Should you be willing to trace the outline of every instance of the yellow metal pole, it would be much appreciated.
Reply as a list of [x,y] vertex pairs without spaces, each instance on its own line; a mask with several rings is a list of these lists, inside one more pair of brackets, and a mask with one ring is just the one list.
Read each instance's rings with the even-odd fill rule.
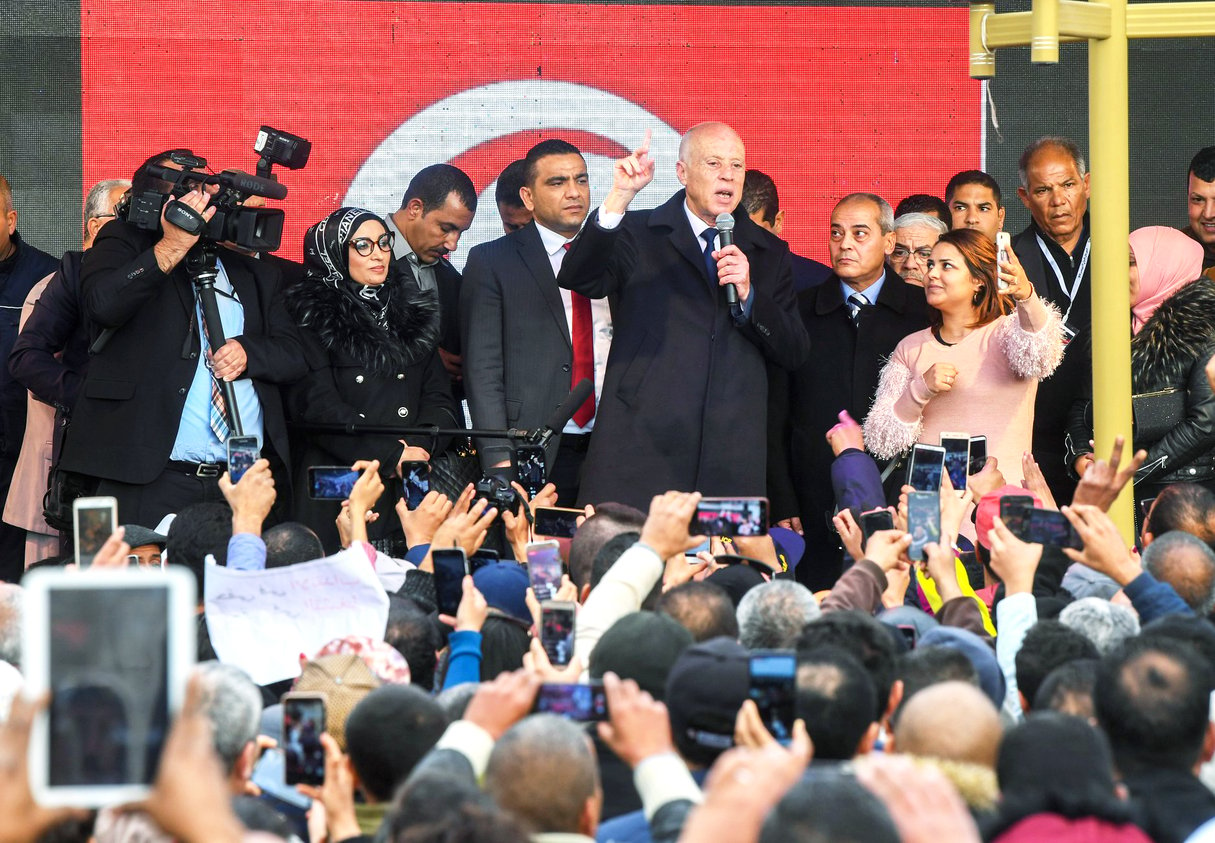
[[1059,54],[1059,0],[1033,0],[1031,26],[1031,63],[1057,63]]
[[[1132,432],[1128,269],[1129,259],[1129,141],[1127,0],[1103,0],[1111,9],[1111,36],[1089,41],[1089,130],[1092,179],[1091,199],[1093,379],[1096,453],[1106,457],[1116,435],[1125,435],[1129,441]],[[1129,486],[1109,510],[1128,544],[1134,537],[1133,501]],[[1123,459],[1131,457],[1129,447]]]
[[995,17],[995,4],[989,0],[983,0],[979,2],[972,2],[969,9],[969,74],[972,78],[981,79],[995,77],[995,53],[986,47],[984,40],[984,20]]

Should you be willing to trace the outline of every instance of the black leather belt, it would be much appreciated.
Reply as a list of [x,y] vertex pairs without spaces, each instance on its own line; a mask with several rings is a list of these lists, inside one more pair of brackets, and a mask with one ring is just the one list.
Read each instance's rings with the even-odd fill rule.
[[183,473],[200,478],[219,478],[227,469],[226,463],[199,463],[170,460],[167,465],[167,470],[179,473]]
[[584,453],[588,450],[592,434],[586,433],[584,434],[562,434],[560,442],[559,448],[568,450],[580,453]]

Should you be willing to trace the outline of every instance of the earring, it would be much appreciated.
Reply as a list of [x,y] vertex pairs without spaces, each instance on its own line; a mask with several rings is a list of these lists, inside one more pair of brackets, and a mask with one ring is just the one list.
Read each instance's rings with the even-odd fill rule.
[[985,286],[979,286],[976,290],[971,302],[975,306],[980,305],[984,297]]

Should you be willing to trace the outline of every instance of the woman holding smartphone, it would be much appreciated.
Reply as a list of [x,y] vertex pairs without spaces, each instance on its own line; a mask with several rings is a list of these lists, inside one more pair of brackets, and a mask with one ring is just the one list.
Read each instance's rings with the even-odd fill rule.
[[[305,278],[283,292],[288,310],[302,331],[309,373],[288,391],[288,410],[293,422],[413,427],[428,425],[451,427],[457,425],[449,381],[437,353],[440,318],[437,293],[421,290],[393,265],[393,235],[377,215],[364,209],[343,207],[311,227],[304,238]],[[358,460],[379,460],[383,477],[399,476],[403,462],[429,460],[431,443],[397,435],[306,432],[296,463],[297,508],[330,551],[338,547],[334,522],[339,502],[310,500],[305,485],[309,465],[351,465]],[[398,529],[390,496],[384,496],[376,507],[381,516],[370,535],[375,540]]]
[[[1163,487],[1175,482],[1195,482],[1215,491],[1215,396],[1203,369],[1215,350],[1215,282],[1201,276],[1203,253],[1201,245],[1179,230],[1161,226],[1144,227],[1130,233],[1131,366],[1135,422],[1134,448],[1147,450],[1147,459],[1134,478],[1135,498],[1139,503],[1156,497]],[[1081,477],[1093,461],[1091,395],[1085,395],[1073,405],[1067,442],[1073,467]],[[1142,507],[1136,506],[1136,519],[1142,519]]]
[[917,443],[938,444],[942,430],[988,436],[988,455],[995,457],[1006,480],[1016,485],[1022,478],[1021,456],[1031,448],[1034,404],[1038,381],[1052,374],[1063,356],[1063,334],[1058,310],[1039,298],[1012,251],[998,267],[995,243],[977,231],[961,229],[940,236],[928,264],[925,288],[932,327],[903,338],[882,371],[875,399],[864,425],[865,444],[874,455],[890,460]]

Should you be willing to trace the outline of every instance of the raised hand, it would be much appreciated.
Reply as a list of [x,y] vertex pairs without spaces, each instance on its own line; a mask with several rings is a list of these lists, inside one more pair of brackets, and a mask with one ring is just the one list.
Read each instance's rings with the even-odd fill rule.
[[616,161],[613,167],[613,186],[604,203],[604,208],[611,213],[623,213],[634,196],[653,180],[656,164],[649,154],[651,139],[651,131],[647,129],[642,143],[629,155]]

